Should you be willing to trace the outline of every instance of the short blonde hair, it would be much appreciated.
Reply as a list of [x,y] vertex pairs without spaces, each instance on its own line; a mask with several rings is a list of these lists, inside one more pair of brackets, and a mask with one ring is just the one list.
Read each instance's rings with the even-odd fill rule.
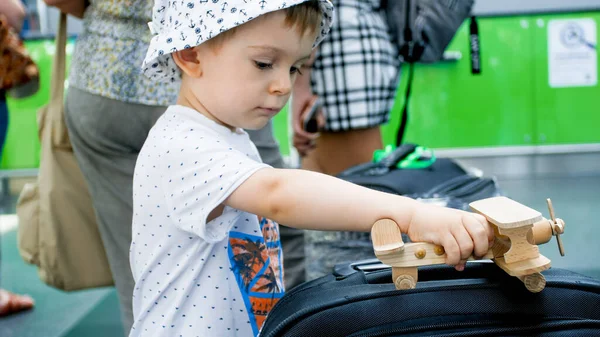
[[[318,0],[309,0],[296,5],[284,9],[286,17],[285,20],[286,27],[295,27],[301,35],[313,33],[318,29],[322,19],[323,14]],[[205,42],[211,47],[215,49],[219,49],[219,46],[225,41],[233,36],[239,26],[228,30]]]

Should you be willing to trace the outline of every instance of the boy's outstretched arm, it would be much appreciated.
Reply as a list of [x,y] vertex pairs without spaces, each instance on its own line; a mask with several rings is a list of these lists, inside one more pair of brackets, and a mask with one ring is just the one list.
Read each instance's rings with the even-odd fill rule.
[[472,255],[481,256],[488,252],[489,244],[493,238],[493,231],[483,216],[461,211],[424,204],[409,198],[371,190],[327,175],[303,170],[279,169],[266,168],[256,172],[236,189],[224,203],[228,206],[248,212],[266,217],[288,226],[305,229],[343,231],[359,231],[368,232],[377,220],[388,218],[394,220],[399,226],[401,231],[408,234],[412,241],[430,242],[444,246],[447,256],[447,264],[457,265]]

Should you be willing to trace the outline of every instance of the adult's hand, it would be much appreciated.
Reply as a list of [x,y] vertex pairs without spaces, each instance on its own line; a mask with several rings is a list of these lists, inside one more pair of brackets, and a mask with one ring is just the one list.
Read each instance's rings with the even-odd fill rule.
[[25,7],[20,0],[2,0],[0,3],[0,14],[2,14],[8,19],[8,24],[12,27],[18,32],[21,30],[26,13]]
[[82,19],[86,9],[89,4],[89,0],[43,0],[48,6],[52,6],[58,8],[62,12],[73,16]]
[[[301,67],[301,74],[297,78],[293,88],[291,109],[292,109],[293,143],[300,156],[304,156],[315,147],[315,142],[319,135],[318,133],[308,133],[303,128],[302,118],[310,109],[315,102],[317,97],[313,95],[310,82],[311,70],[317,51],[314,50],[309,60]],[[320,111],[319,113],[318,122],[319,129],[324,125],[324,119]]]
[[[298,98],[299,97],[294,97],[292,104],[292,115],[293,137],[293,144],[300,156],[304,156],[315,147],[315,142],[319,135],[318,133],[310,133],[304,130],[303,123],[304,116],[308,113],[319,97],[312,95],[311,96]],[[320,110],[317,115],[317,124],[319,129],[324,126],[324,118]]]

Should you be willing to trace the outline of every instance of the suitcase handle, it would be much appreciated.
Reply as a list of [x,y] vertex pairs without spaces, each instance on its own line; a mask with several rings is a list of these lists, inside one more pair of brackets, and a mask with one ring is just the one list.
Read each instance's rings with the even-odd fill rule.
[[388,265],[384,264],[376,258],[357,261],[352,263],[342,263],[334,265],[333,274],[337,279],[344,278],[357,272],[362,272],[366,274],[392,268]]
[[[419,281],[431,281],[456,280],[469,278],[500,279],[505,279],[509,276],[489,260],[480,260],[476,261],[468,261],[464,271],[460,272],[449,266],[445,265],[419,266]],[[343,263],[334,266],[333,274],[339,281],[357,273],[363,273],[366,283],[371,284],[391,284],[391,267],[381,262],[377,259],[368,259],[350,263]]]

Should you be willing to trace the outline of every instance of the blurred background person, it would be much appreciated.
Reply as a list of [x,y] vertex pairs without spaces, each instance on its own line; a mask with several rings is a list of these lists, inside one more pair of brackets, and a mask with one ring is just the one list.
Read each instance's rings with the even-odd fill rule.
[[[2,20],[0,38],[1,62],[3,63],[0,67],[0,138],[0,159],[2,154],[2,151],[8,128],[8,110],[6,102],[6,90],[18,88],[18,86],[27,85],[27,83],[20,83],[21,79],[29,77],[24,68],[31,66],[30,60],[24,60],[25,54],[15,55],[11,54],[17,52],[24,53],[24,49],[19,48],[18,34],[21,29],[26,12],[24,7],[20,0],[2,0],[0,3],[0,20]],[[0,289],[0,316],[4,316],[24,310],[30,309],[34,306],[34,302],[32,298],[28,296],[18,295],[10,292],[4,289]],[[12,67],[19,67],[24,69],[16,69]],[[29,79],[33,81],[36,79]]]

